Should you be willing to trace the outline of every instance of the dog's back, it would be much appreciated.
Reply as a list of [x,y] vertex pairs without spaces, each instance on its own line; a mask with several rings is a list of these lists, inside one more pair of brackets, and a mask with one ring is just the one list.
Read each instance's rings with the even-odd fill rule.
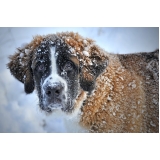
[[143,123],[145,123],[146,127],[146,132],[159,132],[159,50],[155,50],[154,52],[144,53],[135,54],[127,55],[118,55],[119,58],[121,63],[128,71],[132,73],[133,72],[137,74],[135,75],[142,77],[142,83],[145,94],[145,105],[146,107],[145,114],[143,114]]
[[81,121],[83,126],[88,126],[91,132],[142,132],[159,132],[159,74],[159,49],[154,52],[147,53],[127,54],[122,55],[109,54],[109,64],[106,69],[97,79],[97,83],[95,91],[88,97],[83,107],[83,112]]

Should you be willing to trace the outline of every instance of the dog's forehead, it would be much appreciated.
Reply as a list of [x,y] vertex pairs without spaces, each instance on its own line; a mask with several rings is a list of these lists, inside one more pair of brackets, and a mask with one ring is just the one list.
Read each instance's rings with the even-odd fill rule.
[[[35,52],[35,54],[34,58],[37,62],[37,60],[42,60],[43,58],[44,57],[49,56],[50,58],[52,57],[51,54],[55,54],[56,59],[59,55],[67,56],[65,57],[75,57],[75,53],[74,55],[72,51],[73,51],[71,47],[61,39],[57,38],[53,40],[54,39],[48,38],[49,39],[44,38],[40,45],[36,48],[34,52]],[[51,53],[52,48],[55,48],[54,52],[52,51]],[[75,61],[75,59],[73,58],[72,59]],[[76,63],[78,63],[77,61]]]
[[84,38],[77,34],[66,32],[64,33],[60,33],[52,34],[44,36],[39,45],[34,49],[34,53],[35,53],[32,57],[32,61],[33,63],[38,60],[36,59],[41,59],[43,56],[46,57],[45,55],[50,56],[50,47],[55,47],[55,56],[60,55],[64,55],[70,58],[71,57],[77,57],[72,59],[76,64],[83,63],[84,66],[89,66],[95,64],[93,63],[98,63],[97,61],[99,58],[99,61],[106,59],[107,56],[104,53],[103,49],[100,48],[96,45],[95,45],[94,41],[87,38]]

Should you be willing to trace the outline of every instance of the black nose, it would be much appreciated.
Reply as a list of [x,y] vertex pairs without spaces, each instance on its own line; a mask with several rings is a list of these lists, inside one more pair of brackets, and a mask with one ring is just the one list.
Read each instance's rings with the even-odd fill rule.
[[48,85],[45,90],[46,95],[49,97],[56,97],[60,96],[64,88],[62,84],[60,83],[55,83]]

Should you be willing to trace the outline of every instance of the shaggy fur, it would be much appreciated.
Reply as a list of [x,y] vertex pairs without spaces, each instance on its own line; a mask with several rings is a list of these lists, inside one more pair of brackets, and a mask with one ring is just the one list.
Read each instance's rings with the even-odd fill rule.
[[80,68],[79,77],[79,85],[80,83],[79,93],[76,98],[73,109],[69,114],[76,112],[80,117],[79,124],[91,132],[159,132],[159,49],[153,52],[130,54],[115,54],[109,53],[103,50],[90,39],[81,37],[78,33],[69,32],[60,33],[43,36],[36,36],[31,43],[18,49],[18,50],[14,55],[10,57],[10,62],[8,63],[8,67],[13,75],[15,77],[24,84],[25,93],[31,93],[35,87],[35,80],[33,72],[34,62],[36,55],[36,50],[43,40],[47,40],[54,41],[58,39],[64,42],[70,49],[72,55],[77,56],[71,60]]

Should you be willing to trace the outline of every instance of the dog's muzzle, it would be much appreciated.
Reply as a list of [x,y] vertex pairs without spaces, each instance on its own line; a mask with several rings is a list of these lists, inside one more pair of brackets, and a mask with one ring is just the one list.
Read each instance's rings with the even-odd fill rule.
[[45,106],[44,104],[45,107],[44,110],[51,109],[51,110],[55,109],[62,108],[64,107],[64,103],[66,98],[64,88],[64,84],[61,82],[48,83],[50,82],[46,83],[43,87],[43,91],[44,91],[43,97],[45,102],[44,101]]
[[47,87],[45,89],[45,93],[48,97],[49,98],[54,99],[58,99],[60,95],[61,95],[63,90],[64,90],[64,86],[60,83],[54,83],[51,85],[47,85]]

